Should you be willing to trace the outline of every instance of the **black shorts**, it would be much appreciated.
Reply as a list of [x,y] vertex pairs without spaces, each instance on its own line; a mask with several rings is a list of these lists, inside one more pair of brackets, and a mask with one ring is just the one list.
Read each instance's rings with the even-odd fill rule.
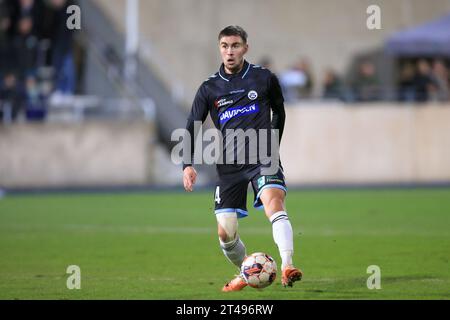
[[261,167],[259,166],[238,173],[240,175],[224,176],[220,176],[215,188],[214,197],[216,214],[226,212],[236,212],[239,218],[247,217],[248,213],[246,204],[247,200],[247,191],[249,182],[251,182],[254,193],[254,201],[253,206],[258,209],[262,209],[263,205],[260,199],[260,196],[263,190],[267,188],[277,188],[287,192],[283,171],[281,166],[275,175],[261,175]]

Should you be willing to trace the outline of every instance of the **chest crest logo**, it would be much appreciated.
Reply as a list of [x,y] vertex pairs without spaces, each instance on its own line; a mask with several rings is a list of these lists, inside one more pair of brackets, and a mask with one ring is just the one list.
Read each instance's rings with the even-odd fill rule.
[[255,90],[251,90],[250,92],[249,90],[248,97],[251,100],[256,100],[258,98],[258,94]]

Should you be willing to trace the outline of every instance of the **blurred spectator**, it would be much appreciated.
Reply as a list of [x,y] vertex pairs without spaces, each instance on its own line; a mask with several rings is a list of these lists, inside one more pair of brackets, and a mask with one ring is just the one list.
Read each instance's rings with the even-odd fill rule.
[[42,6],[42,0],[16,0],[14,1],[10,1],[10,14],[12,25],[17,26],[19,21],[26,16],[32,20],[32,28],[31,33],[36,36],[38,36],[40,31],[39,24],[41,18]]
[[306,82],[304,86],[300,88],[300,94],[301,98],[310,98],[312,94],[313,86],[313,79],[312,74],[311,65],[308,59],[304,58],[299,61],[298,68],[303,72],[306,77]]
[[407,63],[401,67],[398,85],[398,101],[411,102],[415,100],[415,89],[414,85],[415,71],[413,64]]
[[299,70],[296,65],[280,74],[280,84],[282,88],[284,97],[287,102],[297,102],[300,98],[300,88],[306,85],[307,80],[305,75],[303,71]]
[[432,100],[443,101],[449,101],[450,96],[449,79],[449,71],[445,64],[442,60],[435,60],[433,63],[431,77],[434,84],[434,89],[432,92]]
[[264,68],[271,70],[273,73],[273,67],[272,60],[268,57],[267,56],[262,58],[261,59],[258,64],[259,65]]
[[112,79],[119,76],[122,72],[123,66],[124,63],[116,49],[112,45],[108,44],[107,44],[103,50],[103,56],[105,59],[107,63],[107,70],[108,76]]
[[325,99],[341,99],[342,97],[342,86],[340,78],[334,70],[330,68],[329,68],[325,70],[325,72],[323,82],[323,89],[322,98]]
[[435,90],[435,84],[432,78],[431,68],[428,62],[424,59],[420,59],[417,63],[417,71],[414,80],[415,96],[415,100],[419,102],[424,102],[429,100],[431,92]]
[[35,0],[19,0],[14,3],[17,3],[19,7],[20,14],[21,18],[23,15],[28,15],[32,14],[35,10],[36,6]]
[[2,37],[9,33],[9,31],[11,24],[11,11],[8,0],[0,0],[0,37]]
[[295,102],[303,98],[309,98],[311,94],[312,86],[312,78],[310,70],[309,64],[306,59],[302,59],[297,62],[294,66],[284,72],[280,76],[280,83],[283,90],[284,96],[287,102]]
[[27,76],[25,84],[25,100],[26,116],[28,120],[44,120],[46,113],[46,107],[44,97],[41,92],[39,85],[35,76],[31,74]]
[[16,34],[13,39],[12,46],[14,53],[14,58],[13,58],[16,68],[18,68],[20,78],[24,78],[26,74],[30,72],[34,72],[36,65],[36,61],[38,46],[38,40],[36,36],[32,33],[33,27],[33,20],[31,16],[22,16],[17,22],[17,29]]
[[372,62],[368,61],[364,61],[359,65],[358,69],[358,73],[354,82],[353,86],[355,97],[357,101],[375,101],[381,98],[380,82],[377,75],[375,66]]
[[11,66],[10,59],[11,55],[9,51],[9,44],[10,32],[11,24],[10,11],[7,0],[0,0],[0,80],[2,75],[5,71],[6,66]]
[[0,111],[1,118],[7,121],[14,121],[23,109],[24,103],[24,93],[17,78],[13,72],[9,71],[10,72],[6,72],[0,87]]
[[49,16],[51,21],[50,25],[52,32],[51,36],[52,64],[55,69],[56,79],[56,90],[64,94],[74,94],[76,82],[75,68],[73,54],[73,36],[74,32],[66,27],[67,14],[66,13],[67,7],[73,4],[72,1],[66,0],[48,0],[50,8]]
[[[53,90],[66,94],[71,94],[75,93],[76,75],[73,54],[73,36],[74,32],[66,27],[67,15],[66,11],[68,6],[74,4],[74,0],[0,0],[0,110],[3,118],[7,118],[6,121],[13,120],[25,109],[28,120],[44,119],[46,111],[46,100]],[[10,72],[13,67],[15,72]]]

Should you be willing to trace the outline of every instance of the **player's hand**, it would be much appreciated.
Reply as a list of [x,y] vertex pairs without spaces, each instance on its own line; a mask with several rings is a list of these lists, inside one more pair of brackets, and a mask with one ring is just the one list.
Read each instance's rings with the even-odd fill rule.
[[189,166],[185,168],[183,174],[183,179],[184,187],[186,191],[191,192],[193,191],[193,187],[196,181],[197,176],[197,172],[196,171],[192,166]]

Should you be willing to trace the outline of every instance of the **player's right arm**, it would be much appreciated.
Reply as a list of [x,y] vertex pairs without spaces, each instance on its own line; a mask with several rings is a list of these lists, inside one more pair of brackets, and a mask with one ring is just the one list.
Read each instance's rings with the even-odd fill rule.
[[205,87],[206,86],[202,85],[197,92],[192,107],[190,114],[187,121],[186,129],[189,134],[185,139],[190,139],[190,150],[185,150],[189,148],[184,148],[185,151],[190,152],[189,157],[190,161],[183,163],[183,182],[185,190],[189,192],[193,192],[193,187],[196,181],[197,173],[193,166],[193,159],[195,147],[194,144],[196,137],[196,133],[194,129],[194,125],[196,121],[204,122],[208,114],[208,106],[206,92]]

